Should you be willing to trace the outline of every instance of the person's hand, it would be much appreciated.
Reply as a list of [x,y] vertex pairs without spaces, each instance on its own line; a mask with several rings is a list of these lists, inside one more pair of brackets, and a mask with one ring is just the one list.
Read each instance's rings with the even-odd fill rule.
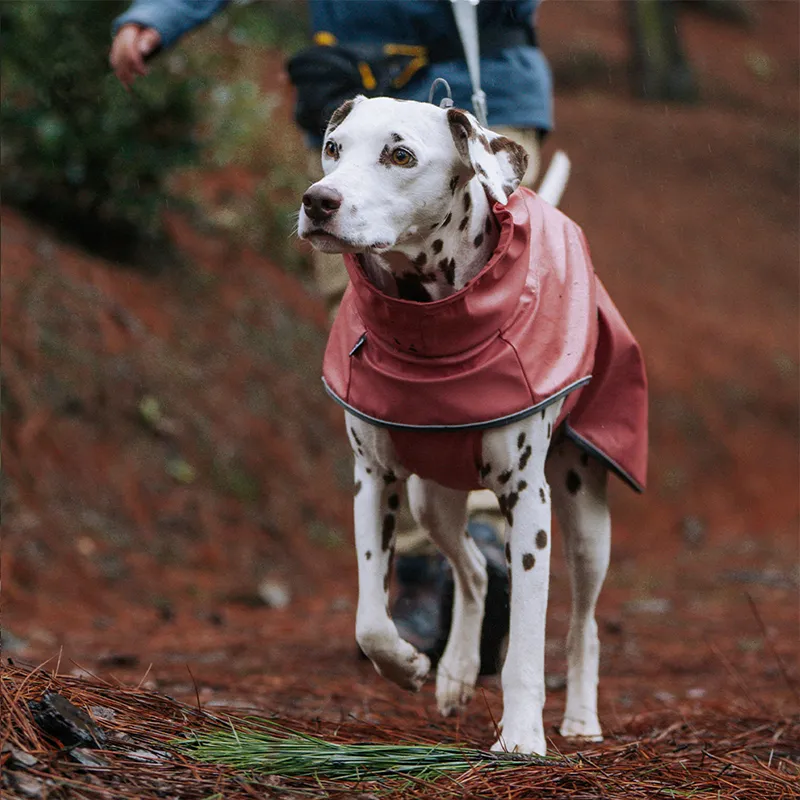
[[138,75],[147,75],[148,70],[144,62],[145,57],[153,52],[160,46],[161,36],[156,29],[149,27],[143,27],[137,24],[126,24],[119,29],[113,41],[109,59],[111,67],[119,80],[128,89]]

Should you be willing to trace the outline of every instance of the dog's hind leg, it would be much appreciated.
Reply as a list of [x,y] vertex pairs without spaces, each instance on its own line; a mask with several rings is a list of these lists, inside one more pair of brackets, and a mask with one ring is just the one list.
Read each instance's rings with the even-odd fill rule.
[[461,710],[472,697],[480,666],[480,639],[487,585],[486,560],[475,542],[467,532],[467,493],[446,488],[434,483],[411,476],[408,482],[408,493],[411,510],[416,520],[429,534],[452,566],[454,579],[454,597],[451,629],[446,647],[437,667],[436,694],[438,707],[444,716]]
[[[355,470],[355,494],[354,509],[355,535],[358,562],[359,594],[356,619],[356,640],[379,673],[404,688],[416,691],[420,689],[430,669],[430,659],[400,637],[388,611],[389,590],[394,552],[396,511],[399,506],[403,483],[392,471],[379,468],[357,456]],[[351,436],[356,437],[355,429],[351,429]]]
[[572,613],[567,642],[568,675],[566,708],[560,731],[563,736],[602,741],[602,733],[597,714],[597,699],[599,656],[599,644],[595,614],[596,603],[609,563],[611,526],[606,494],[607,472],[602,464],[579,449],[577,445],[566,439],[556,445],[548,458],[547,473],[552,492],[554,509],[564,538],[565,553],[570,575],[572,599]]

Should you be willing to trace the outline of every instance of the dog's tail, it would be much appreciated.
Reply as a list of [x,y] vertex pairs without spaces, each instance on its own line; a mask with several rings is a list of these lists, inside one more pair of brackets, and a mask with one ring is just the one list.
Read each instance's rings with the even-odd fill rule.
[[564,152],[559,150],[554,155],[542,180],[538,190],[538,195],[547,202],[557,208],[568,181],[570,175],[571,163],[568,157]]

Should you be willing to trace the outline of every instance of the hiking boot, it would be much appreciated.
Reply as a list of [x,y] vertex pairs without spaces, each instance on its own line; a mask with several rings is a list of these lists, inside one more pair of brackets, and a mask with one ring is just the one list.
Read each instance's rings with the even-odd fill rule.
[[445,581],[446,560],[439,553],[431,555],[398,555],[395,561],[394,581],[397,588],[390,614],[401,637],[429,657],[433,666],[437,663],[443,651],[438,645],[441,638],[441,606],[440,599]]

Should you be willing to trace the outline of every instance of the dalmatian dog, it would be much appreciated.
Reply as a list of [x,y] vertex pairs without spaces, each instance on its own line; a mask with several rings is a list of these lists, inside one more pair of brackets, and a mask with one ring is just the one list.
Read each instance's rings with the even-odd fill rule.
[[[368,279],[384,294],[422,302],[438,300],[459,291],[485,267],[499,241],[492,203],[505,204],[525,173],[527,157],[523,147],[481,126],[468,112],[409,101],[356,97],[334,112],[325,134],[322,157],[325,176],[309,188],[302,199],[298,235],[323,253],[355,253]],[[492,467],[483,484],[499,496],[506,518],[506,553],[512,584],[509,645],[502,672],[504,714],[493,750],[544,755],[547,746],[543,727],[545,630],[551,541],[551,500],[563,533],[571,580],[573,608],[567,643],[568,685],[561,735],[595,741],[603,739],[597,713],[599,643],[594,610],[609,561],[610,521],[606,496],[606,468],[568,440],[552,441],[561,404],[557,401],[532,417],[482,432],[482,462]],[[487,581],[485,558],[466,531],[467,494],[412,475],[398,458],[387,431],[346,412],[346,425],[355,456],[355,531],[359,582],[356,639],[379,673],[406,689],[419,690],[430,670],[429,659],[400,637],[388,612],[388,592],[396,511],[404,483],[412,512],[453,566],[455,590],[451,632],[436,674],[436,700],[443,716],[462,710],[473,694],[479,670],[479,644]]]

